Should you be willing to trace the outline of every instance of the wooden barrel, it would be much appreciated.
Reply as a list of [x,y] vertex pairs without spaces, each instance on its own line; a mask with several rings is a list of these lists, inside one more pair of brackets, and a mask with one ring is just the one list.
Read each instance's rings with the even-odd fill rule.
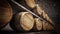
[[51,24],[55,25],[51,18],[47,15],[47,13],[43,11],[43,15],[42,13],[43,18],[44,18],[50,22]]
[[[35,7],[35,0],[14,0],[16,1],[28,9],[31,10]],[[22,9],[21,8],[21,10],[22,10]]]
[[54,30],[54,26],[51,25],[51,24],[43,22],[43,30]]
[[28,31],[29,31],[33,28],[34,22],[33,16],[28,12],[21,12],[19,13],[14,16],[12,21],[11,24],[10,24],[13,29],[17,31],[23,31],[21,32]]
[[54,26],[50,25],[52,24],[46,23],[46,29],[49,30],[54,30]]
[[42,23],[43,23],[39,18],[35,18],[35,30],[39,31],[42,30]]
[[34,8],[36,4],[35,5],[35,0],[25,0],[27,5],[31,8]]
[[34,13],[40,16],[41,16],[43,11],[40,5],[38,4],[35,5],[37,6],[33,9]]
[[47,23],[43,22],[43,30],[46,30],[46,24]]
[[0,0],[0,29],[3,27],[11,20],[12,16],[12,9],[9,3],[5,0]]
[[39,4],[36,4],[36,8],[33,9],[34,13],[45,19],[50,22],[50,23],[54,25],[54,24],[52,20],[48,15],[42,8]]

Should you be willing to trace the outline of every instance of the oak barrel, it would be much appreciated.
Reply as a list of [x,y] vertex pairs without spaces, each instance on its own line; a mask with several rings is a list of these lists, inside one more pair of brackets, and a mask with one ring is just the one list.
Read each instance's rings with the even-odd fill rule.
[[54,30],[54,26],[51,25],[51,24],[43,22],[43,30]]
[[49,16],[43,9],[39,4],[36,4],[36,7],[33,9],[34,13],[38,15],[48,21],[52,24],[54,25],[54,22],[53,21]]
[[0,0],[0,29],[4,27],[8,22],[9,24],[9,22],[11,19],[13,14],[12,13],[12,9],[9,3],[5,0]]
[[33,12],[38,15],[42,17],[42,11],[43,13],[42,7],[38,4],[37,3],[35,8],[33,8]]
[[[28,9],[31,10],[34,8],[35,8],[35,0],[14,0],[16,1],[23,6]],[[21,10],[22,10],[22,9],[21,8]]]
[[35,0],[25,0],[26,4],[31,8],[34,8],[36,4],[34,3],[36,3]]
[[33,15],[28,12],[23,11],[25,12],[20,12],[15,15],[14,16],[11,24],[10,24],[13,29],[17,31],[29,31],[33,28],[34,22],[34,20]]
[[42,30],[42,22],[39,18],[35,18],[35,30],[39,31]]

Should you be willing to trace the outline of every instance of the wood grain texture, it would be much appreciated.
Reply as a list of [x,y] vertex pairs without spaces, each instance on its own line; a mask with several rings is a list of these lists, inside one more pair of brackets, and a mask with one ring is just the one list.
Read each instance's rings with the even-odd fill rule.
[[42,30],[42,22],[39,18],[35,18],[36,27],[38,31],[41,30]]
[[31,8],[34,8],[35,6],[35,0],[25,0],[27,5]]
[[43,30],[54,30],[54,26],[53,26],[48,23],[43,22]]
[[[34,22],[33,16],[28,12],[23,12],[19,13],[15,15],[13,20],[13,24],[11,25],[12,27],[13,28],[19,31],[29,31],[33,28]],[[14,23],[14,28],[13,26]]]
[[38,9],[36,9],[38,14],[41,15],[43,10],[42,11],[42,6],[41,8],[39,4],[36,4],[36,8]]
[[44,18],[50,22],[50,23],[54,25],[54,23],[50,17],[49,17],[47,13],[43,11],[43,16],[42,14],[43,18]]
[[13,14],[11,13],[13,13],[12,10],[12,9],[9,3],[5,0],[0,0],[0,28],[1,28],[7,24],[11,19]]
[[47,13],[41,8],[43,7],[38,4],[36,4],[36,8],[33,9],[34,13],[38,15],[48,21],[52,24],[54,25],[54,23]]
[[48,23],[46,23],[46,26],[47,30],[54,30],[54,27]]

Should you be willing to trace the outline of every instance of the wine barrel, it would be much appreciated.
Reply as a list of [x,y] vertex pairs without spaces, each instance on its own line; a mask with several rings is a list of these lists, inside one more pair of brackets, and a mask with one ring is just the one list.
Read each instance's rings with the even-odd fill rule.
[[43,23],[39,18],[35,18],[35,30],[39,31],[42,30],[42,23]]
[[54,23],[50,17],[48,15],[42,8],[39,4],[36,4],[36,8],[33,9],[34,13],[38,15],[48,21],[52,24],[54,25]]
[[33,9],[34,13],[40,16],[41,16],[43,11],[40,5],[38,4],[35,5],[37,6]]
[[43,22],[43,30],[46,30],[46,24],[47,23]]
[[26,4],[31,8],[34,8],[36,4],[35,5],[35,0],[25,0]]
[[14,15],[12,22],[10,24],[13,29],[17,31],[23,31],[21,32],[28,31],[29,31],[33,28],[34,22],[33,16],[28,12],[24,12],[26,11],[22,12],[17,13],[19,14]]
[[[35,8],[35,0],[14,0],[16,1],[22,5],[23,6],[30,10],[33,10],[31,9]],[[21,10],[22,10],[22,9],[21,8]]]
[[4,27],[11,19],[12,17],[12,9],[9,3],[5,0],[0,0],[0,29]]
[[51,24],[43,22],[43,30],[54,30],[54,26],[51,25]]
[[46,29],[49,30],[54,30],[54,26],[50,25],[52,24],[46,23]]
[[43,18],[44,18],[50,22],[51,24],[55,25],[51,18],[47,15],[47,13],[43,11],[43,16],[42,14]]

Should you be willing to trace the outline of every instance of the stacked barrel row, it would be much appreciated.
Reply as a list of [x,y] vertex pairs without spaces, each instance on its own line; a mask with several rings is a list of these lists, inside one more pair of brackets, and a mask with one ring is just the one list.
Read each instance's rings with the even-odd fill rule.
[[[10,5],[6,0],[1,0],[0,5],[0,29],[4,27],[5,25],[11,21],[10,25],[12,28],[13,29],[17,31],[28,31],[32,30],[36,31],[45,30],[54,30],[54,26],[50,25],[53,24],[54,25],[53,21],[48,17],[47,13],[44,12],[46,11],[43,11],[40,5],[35,3],[35,0],[24,0],[25,2],[27,6],[31,9],[32,9],[33,12],[38,15],[43,17],[45,19],[49,21],[49,23],[47,22],[45,22],[36,17],[35,17],[30,13],[24,10],[20,11],[19,13],[13,14],[14,13],[11,6]],[[22,1],[24,1],[22,0],[20,0]],[[50,23],[52,24],[49,24]]]
[[15,15],[14,16],[11,23],[10,24],[13,29],[17,31],[28,31],[32,30],[35,31],[48,30],[54,30],[54,27],[50,24],[48,22],[44,22],[38,18],[34,18],[33,15],[26,11],[22,12],[21,12]]

